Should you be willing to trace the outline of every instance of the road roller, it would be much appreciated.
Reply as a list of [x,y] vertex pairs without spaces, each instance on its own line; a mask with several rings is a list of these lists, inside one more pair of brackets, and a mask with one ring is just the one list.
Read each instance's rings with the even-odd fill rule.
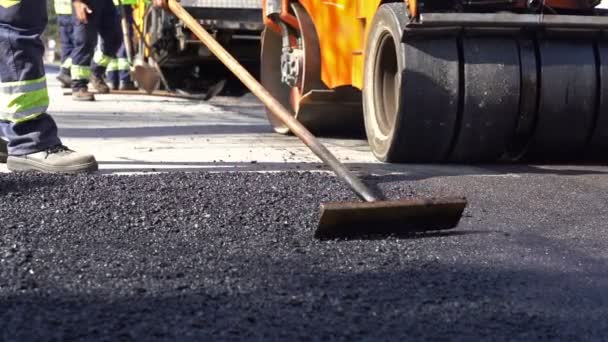
[[[263,0],[263,12],[265,28],[262,34],[261,83],[309,129],[319,135],[365,133],[372,153],[381,161],[412,163],[471,163],[526,160],[567,162],[584,159],[608,161],[608,16],[598,0],[418,0],[396,1],[361,0]],[[289,129],[269,113],[268,117],[276,132],[288,134]]]

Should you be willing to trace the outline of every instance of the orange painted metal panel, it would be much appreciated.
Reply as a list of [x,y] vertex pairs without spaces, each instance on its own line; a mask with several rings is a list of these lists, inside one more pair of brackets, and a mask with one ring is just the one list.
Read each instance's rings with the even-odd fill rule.
[[319,38],[322,63],[322,80],[330,88],[335,88],[340,86],[351,85],[361,88],[362,84],[362,56],[365,45],[365,36],[367,32],[366,23],[370,22],[381,0],[300,0],[300,4],[305,8],[315,23]]
[[[321,54],[321,80],[330,88],[351,85],[357,88],[361,89],[363,85],[363,70],[365,43],[374,15],[382,0],[299,0],[300,4],[306,9],[315,24],[319,39]],[[584,2],[579,0],[546,0],[548,5],[563,8],[584,8]],[[406,0],[409,4],[410,11],[415,15],[417,11],[417,0]],[[281,18],[287,18],[287,13],[282,13]],[[286,0],[282,0],[284,5]]]

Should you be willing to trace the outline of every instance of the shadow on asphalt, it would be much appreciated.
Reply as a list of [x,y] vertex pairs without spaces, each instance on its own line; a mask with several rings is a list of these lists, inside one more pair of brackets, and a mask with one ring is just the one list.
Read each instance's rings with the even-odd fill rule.
[[[247,281],[239,277],[235,278],[243,287],[233,287],[225,274],[201,274],[200,279],[187,275],[180,279],[165,277],[149,269],[150,285],[124,283],[117,289],[54,288],[47,285],[38,294],[34,291],[6,294],[0,300],[0,317],[4,324],[1,333],[6,339],[27,341],[38,340],[102,339],[131,341],[136,340],[355,340],[453,339],[542,340],[602,340],[606,335],[606,296],[608,285],[605,278],[600,281],[588,282],[585,274],[552,272],[548,270],[518,270],[492,266],[481,267],[414,262],[397,270],[381,270],[356,273],[318,270],[297,260],[284,260],[274,263],[274,269],[259,273]],[[233,265],[269,265],[268,260],[235,260]],[[65,278],[66,285],[74,280]]]

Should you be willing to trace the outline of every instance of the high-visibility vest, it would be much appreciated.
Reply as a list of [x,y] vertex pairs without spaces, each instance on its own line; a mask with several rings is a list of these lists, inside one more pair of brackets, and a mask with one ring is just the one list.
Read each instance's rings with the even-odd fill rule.
[[61,15],[71,15],[72,13],[72,0],[54,0],[54,7],[56,14]]
[[124,0],[118,1],[120,0],[114,0],[114,4],[117,6],[121,4],[122,2],[122,5],[136,5],[138,1],[136,0]]
[[134,11],[133,12],[133,16],[135,24],[139,29],[140,33],[142,30],[143,24],[143,20],[146,12],[147,6],[147,4],[151,1],[147,0],[137,0],[137,4],[133,6]]

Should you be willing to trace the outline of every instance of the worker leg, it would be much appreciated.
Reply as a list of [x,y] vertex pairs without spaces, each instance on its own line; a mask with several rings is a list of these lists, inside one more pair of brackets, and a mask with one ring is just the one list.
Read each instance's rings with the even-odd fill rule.
[[87,18],[88,22],[84,23],[79,22],[73,13],[74,27],[73,35],[74,41],[74,47],[72,55],[72,65],[71,70],[72,84],[72,88],[74,92],[81,90],[86,90],[88,85],[91,74],[91,64],[97,43],[97,37],[99,29],[99,24],[102,19],[98,2],[89,2],[88,4],[92,11]]
[[[119,50],[118,55],[118,64],[120,83],[120,90],[132,90],[136,89],[136,88],[131,78],[130,72],[130,68],[129,59],[134,57],[132,56],[128,56],[128,52],[123,42]],[[133,41],[134,32],[133,31],[134,20],[133,19],[133,8],[129,5],[123,6],[129,29],[128,36],[131,41]]]
[[40,6],[38,0],[24,0],[8,8],[0,7],[0,89],[1,103],[0,121],[1,135],[8,140],[8,152],[12,155],[23,155],[41,151],[62,143],[57,135],[57,127],[53,120],[46,112],[49,102],[43,60],[44,47],[40,37],[46,24],[46,8]]
[[[124,45],[121,38],[120,46],[116,54],[118,58],[113,58],[108,65],[106,72],[107,79],[110,84],[110,87],[115,90],[119,89],[120,83],[120,74],[119,61],[124,55]],[[120,19],[120,13],[117,6],[116,16]]]
[[120,82],[131,81],[129,72],[130,67],[127,55],[127,51],[125,47],[124,42],[118,51],[117,56],[117,67],[118,77]]
[[0,2],[0,133],[8,142],[8,154],[7,163],[8,169],[13,171],[74,172],[92,171],[97,169],[97,162],[93,156],[72,151],[62,145],[57,133],[57,126],[51,117],[46,113],[49,103],[43,61],[44,47],[40,37],[46,26],[47,20],[46,6],[41,6],[39,0],[8,1]]
[[119,87],[119,83],[120,81],[119,76],[118,59],[114,58],[116,59],[112,59],[108,65],[106,72],[107,79],[110,84],[110,86],[113,90],[117,90]]
[[73,20],[71,15],[59,15],[57,16],[59,27],[59,32],[61,47],[61,67],[60,72],[57,78],[64,88],[70,87],[71,83],[71,74],[72,58],[71,56],[74,48],[73,33]]
[[90,80],[91,85],[97,92],[102,93],[109,93],[110,89],[106,83],[104,76],[111,61],[116,59],[114,57],[108,56],[102,52],[102,44],[101,39],[98,45],[94,54],[92,66],[92,72]]
[[132,82],[130,71],[131,67],[129,62],[127,58],[119,56],[117,68],[118,68],[119,86],[120,90],[137,90],[133,81]]
[[116,57],[121,43],[122,33],[121,35],[120,22],[116,15],[116,8],[111,0],[102,0],[99,2],[104,4],[100,14],[102,18],[99,28],[99,34],[101,38],[100,43],[100,48],[95,56],[93,66],[93,76],[98,80],[102,80],[110,61]]

